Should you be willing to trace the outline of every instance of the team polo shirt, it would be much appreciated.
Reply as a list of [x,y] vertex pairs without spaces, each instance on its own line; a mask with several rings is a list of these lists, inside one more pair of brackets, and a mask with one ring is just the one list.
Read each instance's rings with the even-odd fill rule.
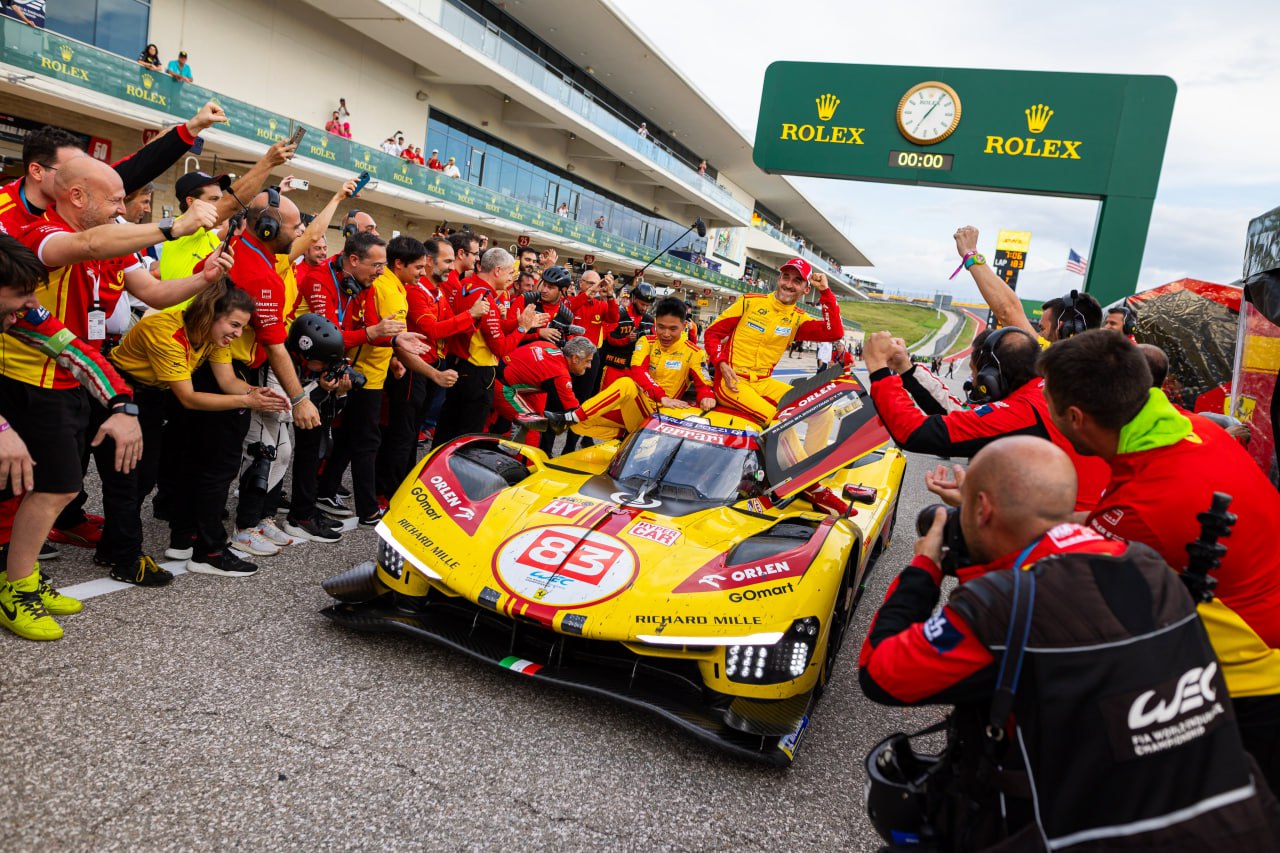
[[581,300],[574,308],[574,318],[585,330],[584,335],[598,348],[602,345],[606,334],[618,324],[620,317],[617,303],[612,299],[601,299],[587,298]]
[[192,373],[207,361],[214,363],[229,363],[232,359],[231,348],[210,342],[198,347],[193,346],[188,337],[185,325],[185,312],[158,312],[147,315],[126,333],[118,346],[109,353],[108,359],[116,368],[129,376],[136,383],[153,388],[167,388],[170,383],[190,380]]
[[44,211],[31,205],[26,198],[23,181],[20,177],[0,188],[0,232],[16,237],[27,227],[40,219]]
[[[96,305],[108,316],[113,313],[123,291],[123,273],[135,260],[133,255],[122,258],[86,261],[48,270],[48,282],[37,289],[36,294],[43,307],[89,347],[101,351],[101,340],[88,340],[89,313]],[[6,351],[0,363],[0,375],[44,388],[65,389],[78,387],[80,383],[70,372],[58,366],[55,360],[31,348],[15,347]],[[27,227],[17,238],[41,259],[44,244],[51,237],[76,231],[52,207],[38,220]]]
[[253,367],[259,367],[267,361],[267,346],[285,344],[287,329],[284,319],[290,306],[285,283],[277,270],[275,255],[250,233],[237,238],[233,246],[234,264],[230,272],[230,279],[255,299],[255,308],[250,325],[232,348],[233,357]]
[[715,396],[710,386],[705,353],[701,348],[680,337],[669,349],[663,349],[655,334],[638,339],[631,361],[631,376],[652,400],[659,401],[664,397],[680,398],[691,382],[697,387],[699,398]]
[[[404,286],[390,270],[384,269],[364,294],[365,300],[364,320],[367,325],[375,325],[382,319],[406,321],[408,311],[408,304]],[[371,342],[367,342],[347,352],[352,365],[366,377],[366,390],[383,389],[393,352],[392,346],[378,346]]]
[[706,329],[705,340],[707,351],[714,364],[728,362],[735,372],[753,378],[769,376],[793,340],[832,341],[841,339],[843,329],[838,303],[833,291],[829,288],[821,292],[822,319],[811,318],[799,305],[784,305],[771,294],[751,294],[742,296]]
[[474,321],[469,312],[456,315],[452,313],[447,300],[431,279],[424,277],[417,282],[405,287],[408,309],[407,321],[409,330],[425,335],[433,350],[423,357],[430,363],[434,363],[445,356],[445,341],[452,335],[470,331],[474,326]]

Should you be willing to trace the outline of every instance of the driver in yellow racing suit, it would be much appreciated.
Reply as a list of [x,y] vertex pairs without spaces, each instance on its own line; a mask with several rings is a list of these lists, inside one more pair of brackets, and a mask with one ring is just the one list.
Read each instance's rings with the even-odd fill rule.
[[660,300],[654,311],[654,334],[643,337],[637,342],[631,361],[630,376],[621,377],[569,413],[547,411],[544,416],[521,418],[521,424],[532,429],[547,429],[559,433],[570,427],[575,433],[601,440],[611,440],[636,430],[659,408],[692,408],[682,398],[689,386],[693,386],[700,407],[705,413],[717,404],[707,374],[705,354],[701,348],[685,339],[688,310],[684,303],[674,297]]
[[[715,396],[720,403],[748,414],[766,425],[777,411],[777,403],[791,387],[771,375],[792,341],[836,341],[843,337],[843,327],[838,304],[822,273],[813,271],[810,264],[801,258],[795,258],[782,265],[775,293],[769,294],[750,294],[742,296],[705,330],[704,341],[709,359],[716,369]],[[811,284],[819,289],[823,319],[810,318],[798,303],[809,291]]]

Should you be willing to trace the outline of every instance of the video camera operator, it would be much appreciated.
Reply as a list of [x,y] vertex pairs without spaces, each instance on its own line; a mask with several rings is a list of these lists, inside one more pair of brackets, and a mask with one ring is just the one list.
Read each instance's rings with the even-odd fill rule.
[[339,542],[342,528],[341,523],[318,511],[316,506],[320,464],[327,447],[332,445],[331,427],[353,386],[351,370],[346,359],[342,333],[336,324],[319,314],[310,313],[299,316],[292,323],[285,346],[296,368],[298,380],[319,412],[320,424],[317,428],[295,430],[294,461],[290,508],[284,524],[285,533],[309,541],[323,543]]
[[649,283],[641,281],[632,284],[627,305],[620,307],[617,324],[605,337],[601,350],[604,372],[601,388],[607,388],[617,380],[630,375],[632,357],[638,340],[653,333],[654,321],[652,310],[657,298],[656,289]]
[[[1077,488],[1071,460],[1050,442],[1027,435],[999,439],[976,454],[960,489],[960,510],[935,509],[911,563],[892,584],[866,638],[860,657],[859,683],[868,697],[885,705],[955,705],[946,725],[948,746],[939,758],[915,755],[906,735],[895,735],[875,747],[867,758],[869,814],[884,839],[943,850],[1118,849],[1274,849],[1280,838],[1280,810],[1241,746],[1224,680],[1190,594],[1160,556],[1144,545],[1114,542],[1070,521]],[[944,607],[938,608],[946,563],[961,582]]]
[[1049,417],[1042,381],[1034,372],[1040,350],[1035,337],[1023,329],[1008,327],[991,332],[985,331],[975,337],[971,402],[979,404],[973,409],[926,415],[905,389],[901,375],[913,367],[903,345],[884,331],[873,333],[864,340],[864,361],[870,374],[872,399],[889,433],[904,450],[947,456],[970,456],[1001,436],[1024,434],[1046,438],[1065,451],[1075,466],[1080,491],[1076,503],[1077,512],[1093,509],[1109,476],[1109,468],[1100,460],[1078,453]]

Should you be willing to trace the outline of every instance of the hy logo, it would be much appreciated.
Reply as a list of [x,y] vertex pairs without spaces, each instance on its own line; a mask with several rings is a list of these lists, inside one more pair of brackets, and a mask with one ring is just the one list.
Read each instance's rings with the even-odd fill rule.
[[64,62],[69,62],[72,60],[74,53],[70,46],[63,44],[60,48],[60,55]]
[[833,94],[824,94],[816,99],[816,104],[820,121],[828,121],[832,119],[839,104],[840,100]]
[[144,73],[142,76],[142,81],[144,88],[148,89],[152,88],[154,82],[154,78],[149,74]]
[[1042,104],[1037,104],[1025,110],[1029,132],[1035,134],[1043,132],[1054,113],[1052,109]]

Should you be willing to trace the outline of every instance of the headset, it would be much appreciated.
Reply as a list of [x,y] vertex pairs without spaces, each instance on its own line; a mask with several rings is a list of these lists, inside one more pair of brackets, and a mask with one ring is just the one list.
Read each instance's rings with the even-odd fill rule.
[[[267,207],[263,209],[253,227],[253,234],[264,243],[269,243],[275,240],[281,232],[281,226],[279,218],[280,198],[280,193],[277,187],[267,187],[264,191],[267,195]],[[270,212],[274,209],[276,212],[275,216]]]
[[1119,312],[1123,314],[1124,318],[1122,331],[1125,336],[1136,337],[1137,311],[1125,301],[1109,309],[1110,312]]
[[1022,333],[1021,329],[1009,326],[998,329],[987,336],[975,357],[976,373],[969,392],[969,401],[973,403],[990,403],[1004,398],[1009,392],[1000,361],[996,353],[996,347],[1002,338],[1011,333]]
[[354,220],[357,215],[364,211],[356,209],[352,209],[345,215],[341,231],[344,238],[349,238],[358,232],[358,227]]
[[1073,289],[1063,299],[1063,306],[1059,314],[1057,322],[1057,335],[1059,340],[1064,340],[1075,335],[1082,333],[1088,329],[1087,321],[1077,306],[1080,296],[1078,291]]

